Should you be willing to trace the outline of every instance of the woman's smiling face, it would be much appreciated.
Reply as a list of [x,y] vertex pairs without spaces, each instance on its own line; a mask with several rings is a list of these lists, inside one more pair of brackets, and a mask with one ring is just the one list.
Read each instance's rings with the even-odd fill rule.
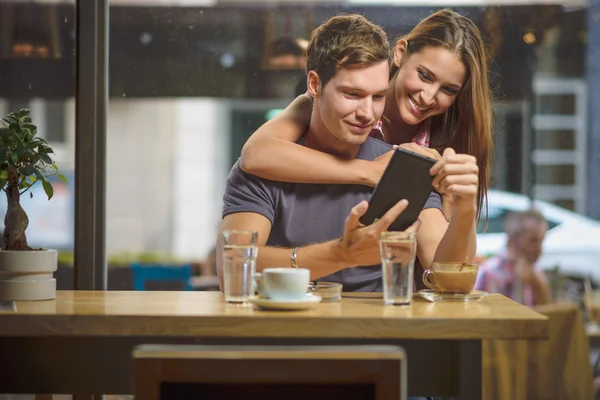
[[400,116],[405,123],[412,125],[418,124],[431,117],[444,113],[455,101],[466,80],[467,72],[465,65],[459,58],[457,54],[441,47],[426,47],[417,53],[407,54],[405,42],[399,42],[396,47],[394,60],[399,69],[395,84],[396,99]]

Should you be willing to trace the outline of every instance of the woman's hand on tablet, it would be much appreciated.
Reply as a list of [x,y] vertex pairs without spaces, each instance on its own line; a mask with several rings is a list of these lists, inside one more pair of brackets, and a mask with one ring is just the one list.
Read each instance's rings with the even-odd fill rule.
[[476,211],[477,206],[478,180],[478,175],[479,169],[476,162],[476,158],[467,154],[456,154],[452,148],[446,148],[440,160],[432,167],[430,171],[433,177],[432,185],[440,194],[452,196],[452,202],[456,211],[462,210],[467,211]]

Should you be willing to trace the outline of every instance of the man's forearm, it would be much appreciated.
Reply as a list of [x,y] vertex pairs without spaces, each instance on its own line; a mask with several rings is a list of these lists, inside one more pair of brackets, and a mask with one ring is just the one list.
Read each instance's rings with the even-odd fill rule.
[[[316,244],[298,248],[296,258],[296,262],[299,268],[308,268],[311,272],[311,280],[326,276],[345,268],[351,267],[350,263],[344,261],[339,250],[339,240],[335,240],[319,244]],[[260,247],[258,251],[257,271],[261,271],[266,268],[277,267],[292,267],[291,256],[293,249],[289,248],[267,247]]]
[[476,253],[476,236],[475,219],[476,211],[461,212],[454,211],[453,215],[448,226],[447,230],[439,244],[435,256],[434,261],[441,262],[463,262],[466,258],[471,263]]

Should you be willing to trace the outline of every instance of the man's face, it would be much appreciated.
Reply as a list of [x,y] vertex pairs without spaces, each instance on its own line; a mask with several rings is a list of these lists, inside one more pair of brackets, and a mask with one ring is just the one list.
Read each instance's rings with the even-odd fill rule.
[[547,230],[547,224],[531,218],[528,218],[523,221],[522,233],[516,238],[517,250],[520,254],[528,259],[532,263],[536,262],[540,257],[542,250],[542,246]]
[[316,96],[315,106],[319,106],[319,112],[324,126],[339,142],[349,145],[360,145],[365,142],[369,134],[383,114],[385,103],[385,93],[388,87],[389,66],[387,60],[366,67],[360,66],[339,69],[322,90]]

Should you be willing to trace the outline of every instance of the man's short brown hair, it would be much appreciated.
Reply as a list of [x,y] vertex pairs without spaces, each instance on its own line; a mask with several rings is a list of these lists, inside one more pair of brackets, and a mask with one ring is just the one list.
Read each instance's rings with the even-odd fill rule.
[[384,61],[389,61],[389,43],[386,34],[381,27],[371,22],[361,15],[353,14],[332,17],[313,31],[307,50],[307,71],[315,70],[321,81],[321,90],[335,74],[338,69],[356,65],[362,65],[367,66]]

